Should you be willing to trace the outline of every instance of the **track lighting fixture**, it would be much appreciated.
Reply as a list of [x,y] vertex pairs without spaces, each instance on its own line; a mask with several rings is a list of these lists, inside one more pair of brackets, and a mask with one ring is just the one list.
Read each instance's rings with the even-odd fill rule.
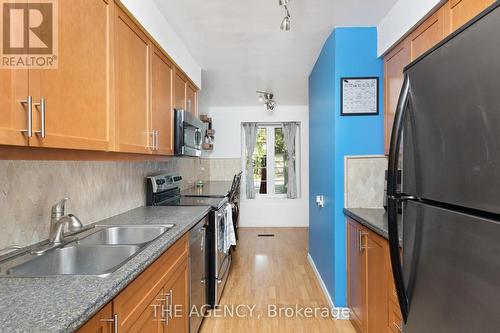
[[272,93],[264,91],[257,91],[257,92],[259,95],[259,101],[265,105],[268,111],[274,111],[274,109],[276,106],[276,101],[274,100],[274,96]]
[[284,7],[285,11],[285,16],[282,21],[280,27],[281,30],[286,31],[290,31],[291,27],[290,19],[291,17],[290,13],[288,8],[289,0],[279,0],[279,5]]

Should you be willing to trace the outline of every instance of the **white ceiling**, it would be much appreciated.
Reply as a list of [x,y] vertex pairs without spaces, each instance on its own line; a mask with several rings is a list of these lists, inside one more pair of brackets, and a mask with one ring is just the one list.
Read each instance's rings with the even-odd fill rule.
[[397,0],[290,0],[289,6],[292,18],[292,31],[282,32],[279,27],[285,11],[278,4],[278,0],[155,0],[160,9],[174,29],[179,35],[192,55],[199,63],[203,70],[203,104],[211,106],[230,106],[253,105],[258,104],[256,90],[268,90],[274,93],[278,105],[304,105],[308,102],[307,84],[309,74],[326,39],[335,26],[376,26]]

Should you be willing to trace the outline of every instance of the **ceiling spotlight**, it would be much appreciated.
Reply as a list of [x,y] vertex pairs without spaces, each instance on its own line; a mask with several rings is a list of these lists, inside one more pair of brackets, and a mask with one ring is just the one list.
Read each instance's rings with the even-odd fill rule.
[[291,26],[290,23],[290,16],[285,16],[282,21],[280,27],[281,30],[286,31],[290,31]]
[[268,111],[274,111],[274,109],[276,106],[276,101],[274,100],[274,96],[272,93],[263,91],[257,91],[257,92],[259,95],[259,101],[265,105]]
[[291,17],[288,7],[289,0],[280,0],[279,4],[284,7],[285,11],[285,16],[282,21],[280,27],[281,30],[286,31],[290,31],[291,27],[290,19]]

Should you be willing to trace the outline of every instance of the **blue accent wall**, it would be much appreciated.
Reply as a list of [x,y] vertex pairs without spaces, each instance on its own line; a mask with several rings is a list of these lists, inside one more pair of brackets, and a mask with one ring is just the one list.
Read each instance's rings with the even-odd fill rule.
[[[336,306],[346,306],[346,222],[343,214],[344,202],[344,157],[354,155],[384,155],[383,102],[383,61],[377,57],[377,28],[337,28],[332,33],[325,44],[309,78],[310,147],[310,217],[309,252]],[[340,79],[344,77],[379,77],[379,116],[340,116],[341,100]],[[316,195],[324,195],[326,205],[322,208],[318,208],[315,202]]]

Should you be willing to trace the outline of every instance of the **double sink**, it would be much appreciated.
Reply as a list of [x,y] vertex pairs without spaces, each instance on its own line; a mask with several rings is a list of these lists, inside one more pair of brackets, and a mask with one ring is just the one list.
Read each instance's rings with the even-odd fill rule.
[[123,265],[146,246],[172,228],[173,224],[166,225],[142,226],[99,226],[90,234],[72,241],[62,247],[57,247],[49,250],[40,255],[28,253],[10,263],[6,263],[7,269],[0,269],[0,275],[15,277],[36,277],[60,275],[92,275],[104,277],[115,271]]

